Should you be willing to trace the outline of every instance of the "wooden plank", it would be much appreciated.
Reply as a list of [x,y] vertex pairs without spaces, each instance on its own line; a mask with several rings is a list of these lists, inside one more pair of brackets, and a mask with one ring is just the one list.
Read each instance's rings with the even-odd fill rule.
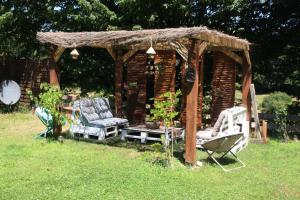
[[206,49],[208,45],[209,44],[205,41],[203,41],[199,46],[199,51],[198,55],[199,57],[202,56],[202,55]]
[[213,44],[208,42],[207,50],[210,51],[218,51],[222,50],[237,51],[242,52],[245,50],[236,48],[223,46]]
[[236,62],[240,64],[244,63],[243,62],[243,60],[240,56],[233,52],[228,50],[218,50],[220,51],[232,59]]
[[128,52],[123,55],[123,62],[125,62],[137,52],[139,50],[129,50]]
[[251,100],[250,93],[251,75],[251,66],[247,60],[248,60],[244,54],[243,61],[243,81],[242,96],[242,100],[243,104],[247,109],[247,121],[250,121],[251,117]]
[[267,135],[267,129],[268,125],[267,121],[263,120],[262,123],[261,130],[260,130],[262,134],[262,139],[264,143],[267,143],[268,142]]
[[123,81],[123,57],[121,49],[120,51],[119,49],[116,53],[117,58],[116,56],[115,69],[115,108],[116,116],[118,117],[122,117],[122,99]]
[[60,87],[58,75],[59,71],[58,73],[58,68],[57,64],[55,60],[55,56],[58,49],[56,47],[52,46],[51,48],[50,46],[50,50],[49,65],[49,82],[52,86],[53,85]]
[[187,61],[188,59],[188,50],[185,45],[180,43],[181,42],[172,42],[169,44],[175,48],[178,54],[182,57],[184,61]]
[[251,67],[252,63],[251,65],[251,61],[249,51],[246,51],[245,49],[244,54],[245,58],[248,65]]
[[255,132],[257,139],[261,140],[262,139],[260,130],[260,126],[258,114],[256,102],[256,97],[254,84],[251,84],[250,87],[251,101],[252,107],[252,111],[254,116],[255,126]]
[[198,96],[197,113],[197,128],[199,128],[200,129],[202,125],[202,117],[203,99],[203,91],[204,73],[204,55],[202,54],[198,57],[200,57],[201,61],[200,60],[201,63],[199,67],[199,77]]
[[188,66],[193,68],[195,71],[195,80],[193,83],[189,83],[188,82],[187,87],[186,114],[186,124],[185,157],[185,162],[191,165],[195,165],[196,161],[196,142],[197,120],[197,108],[198,92],[199,70],[199,41],[195,40],[192,40],[192,44],[190,50],[189,48],[188,61]]
[[237,49],[244,50],[248,51],[250,43],[248,44],[244,42],[237,41],[236,39],[232,38],[226,38],[221,36],[215,35],[213,35],[209,32],[202,32],[202,33],[194,35],[193,38],[196,39],[203,40],[216,45],[223,46],[231,48],[235,48]]
[[110,47],[106,47],[106,49],[113,59],[115,62],[117,58],[117,56],[116,51],[112,49],[114,48]]
[[65,50],[65,48],[63,47],[57,47],[57,48],[54,54],[54,58],[55,62],[58,62],[61,57],[61,56]]

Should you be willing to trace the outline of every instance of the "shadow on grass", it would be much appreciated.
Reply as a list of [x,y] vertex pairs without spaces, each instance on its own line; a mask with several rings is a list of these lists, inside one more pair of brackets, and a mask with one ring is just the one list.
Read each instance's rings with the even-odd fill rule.
[[[224,166],[228,165],[238,163],[235,159],[229,157],[225,157],[221,158],[215,157],[218,162],[222,165],[226,165]],[[203,161],[211,165],[218,165],[210,158],[208,157],[200,160],[200,161],[204,162]]]
[[[106,145],[110,146],[115,147],[130,149],[134,149],[138,151],[139,152],[145,152],[147,151],[154,152],[156,151],[154,147],[152,147],[152,144],[159,143],[155,141],[148,141],[144,144],[140,143],[140,140],[127,138],[126,141],[121,140],[120,136],[115,136],[113,137],[109,137],[102,141],[96,140],[98,139],[88,138],[90,139],[79,137],[75,137],[77,138],[71,137],[67,137],[67,139],[83,142],[90,143]],[[173,155],[177,160],[183,164],[185,164],[184,151],[184,142],[181,140],[177,140],[179,141],[174,142],[174,148]]]
[[90,143],[106,145],[115,147],[131,149],[134,149],[140,152],[150,151],[154,151],[154,150],[150,145],[155,143],[153,142],[147,142],[147,144],[142,144],[137,141],[139,140],[128,140],[124,141],[118,136],[114,136],[116,137],[109,137],[102,141],[96,140],[98,139],[88,138],[89,139],[85,138],[77,137],[75,138],[71,137],[67,137],[67,139],[83,142]]

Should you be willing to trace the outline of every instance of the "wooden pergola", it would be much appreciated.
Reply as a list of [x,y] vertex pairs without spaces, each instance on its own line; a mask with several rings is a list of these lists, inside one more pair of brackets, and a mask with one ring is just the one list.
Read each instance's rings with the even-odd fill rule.
[[[92,32],[37,32],[37,39],[42,43],[51,45],[52,52],[50,57],[52,65],[49,69],[50,81],[51,84],[59,85],[57,62],[66,48],[84,47],[87,46],[97,48],[105,48],[115,61],[115,107],[117,116],[121,116],[122,100],[123,64],[139,50],[147,50],[150,45],[150,40],[153,40],[153,48],[156,50],[175,50],[182,58],[185,64],[195,70],[195,81],[187,85],[186,98],[186,150],[185,159],[186,163],[193,165],[196,163],[196,143],[197,121],[198,94],[202,92],[203,78],[203,64],[199,65],[203,60],[203,55],[205,51],[214,51],[221,52],[228,57],[237,63],[241,64],[243,68],[242,100],[243,104],[247,109],[247,118],[249,122],[251,109],[250,100],[251,68],[251,62],[249,53],[250,43],[246,40],[242,39],[219,32],[215,30],[211,30],[205,27],[192,27],[190,28],[176,28],[147,30],[129,31],[114,31]],[[202,106],[202,98],[200,103]]]

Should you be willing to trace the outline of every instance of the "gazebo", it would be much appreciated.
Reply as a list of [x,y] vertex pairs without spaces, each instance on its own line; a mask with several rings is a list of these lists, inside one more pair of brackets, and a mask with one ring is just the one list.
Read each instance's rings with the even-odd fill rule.
[[[127,116],[130,122],[135,123],[142,123],[145,117],[145,113],[147,96],[147,75],[145,75],[145,69],[147,60],[146,51],[150,46],[150,41],[152,41],[152,47],[157,51],[154,62],[163,64],[163,69],[160,74],[155,76],[154,87],[154,98],[167,91],[175,92],[176,54],[180,56],[181,63],[180,71],[182,75],[181,86],[183,90],[181,119],[186,131],[186,149],[185,159],[186,163],[194,165],[196,161],[196,137],[197,127],[201,126],[202,120],[202,112],[204,68],[203,63],[204,51],[213,51],[213,65],[212,94],[211,117],[213,122],[222,110],[233,106],[234,102],[236,75],[236,67],[239,63],[243,69],[242,98],[243,105],[247,108],[247,120],[250,120],[251,105],[250,104],[251,62],[249,53],[250,47],[250,43],[246,40],[242,39],[203,27],[192,27],[190,28],[175,28],[129,31],[75,32],[37,32],[37,38],[41,43],[50,45],[51,51],[49,73],[49,80],[51,84],[59,85],[58,70],[57,62],[66,48],[84,47],[105,48],[115,61],[115,111],[117,116],[122,116],[122,108],[124,91],[126,91],[127,101]],[[193,71],[193,81],[187,81],[185,76],[189,70]]]

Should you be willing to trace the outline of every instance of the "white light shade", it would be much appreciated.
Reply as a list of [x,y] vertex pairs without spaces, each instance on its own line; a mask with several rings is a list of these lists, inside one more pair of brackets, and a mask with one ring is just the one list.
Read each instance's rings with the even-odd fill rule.
[[147,51],[146,54],[153,55],[157,54],[156,53],[154,49],[152,48],[154,47],[150,47]]
[[79,55],[78,51],[75,49],[73,49],[70,54],[71,55],[73,59],[77,59]]

